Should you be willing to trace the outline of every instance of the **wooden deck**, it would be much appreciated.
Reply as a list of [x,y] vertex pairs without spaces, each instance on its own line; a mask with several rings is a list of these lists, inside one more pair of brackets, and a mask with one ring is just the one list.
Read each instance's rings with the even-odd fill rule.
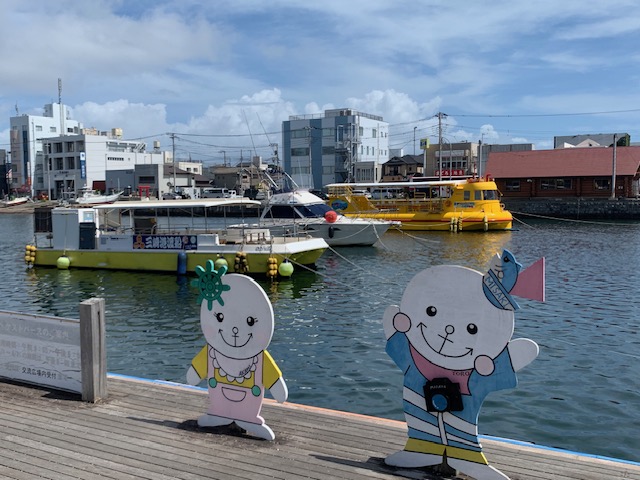
[[[344,479],[453,478],[437,476],[426,470],[401,470],[384,466],[383,459],[386,455],[402,448],[406,437],[405,423],[288,404],[265,403],[263,415],[276,434],[276,441],[269,442],[248,437],[228,428],[223,431],[199,430],[194,420],[204,411],[207,393],[202,390],[111,376],[108,380],[109,398],[98,404],[82,403],[76,396],[10,383],[0,383],[0,478],[9,480],[40,479],[151,479],[155,480],[196,479]],[[525,445],[485,440],[482,445],[489,462],[515,480],[565,480],[640,479],[640,466]]]

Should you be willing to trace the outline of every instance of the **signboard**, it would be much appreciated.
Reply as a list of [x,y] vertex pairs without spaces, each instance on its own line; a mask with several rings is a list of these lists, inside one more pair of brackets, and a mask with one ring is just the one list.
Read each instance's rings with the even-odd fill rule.
[[420,149],[425,150],[427,150],[429,147],[429,139],[427,138],[424,138],[420,139]]
[[39,385],[52,387],[73,392],[82,393],[82,377],[80,355],[80,325],[78,320],[24,314],[12,312],[0,311],[0,376]]
[[197,235],[133,235],[133,249],[170,250],[197,250]]
[[80,152],[80,169],[81,177],[82,179],[86,179],[86,153],[84,152]]
[[465,170],[463,169],[453,169],[451,170],[447,169],[443,169],[445,170],[435,172],[435,175],[438,176],[442,175],[443,176],[462,176],[466,175]]

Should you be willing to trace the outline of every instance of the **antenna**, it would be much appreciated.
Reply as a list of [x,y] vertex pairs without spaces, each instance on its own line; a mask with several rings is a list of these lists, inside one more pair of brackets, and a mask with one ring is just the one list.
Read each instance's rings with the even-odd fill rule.
[[245,119],[251,140],[254,152],[254,155],[257,156],[257,152],[255,146],[255,145],[248,121],[245,110],[243,109],[242,108],[242,112]]

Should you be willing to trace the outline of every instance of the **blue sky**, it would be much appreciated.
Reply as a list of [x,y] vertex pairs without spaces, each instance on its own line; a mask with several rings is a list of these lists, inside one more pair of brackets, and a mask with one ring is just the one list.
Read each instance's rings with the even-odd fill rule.
[[177,133],[177,156],[199,158],[209,162],[221,161],[224,149],[229,159],[254,152],[269,157],[269,143],[281,143],[281,122],[294,115],[324,112],[327,108],[347,107],[382,116],[391,126],[390,146],[413,154],[414,126],[419,138],[427,136],[437,142],[437,112],[447,113],[443,134],[450,142],[484,139],[485,143],[534,143],[537,149],[553,148],[553,135],[628,132],[633,141],[640,141],[640,14],[636,0],[453,1],[325,0],[313,3],[290,0],[96,0],[82,3],[70,0],[20,2],[0,0],[3,22],[0,31],[0,148],[8,149],[9,118],[18,112],[40,114],[44,104],[58,100],[58,77],[63,81],[62,100],[84,126],[107,130],[119,126],[127,139],[160,140],[164,148],[170,148],[169,132]]

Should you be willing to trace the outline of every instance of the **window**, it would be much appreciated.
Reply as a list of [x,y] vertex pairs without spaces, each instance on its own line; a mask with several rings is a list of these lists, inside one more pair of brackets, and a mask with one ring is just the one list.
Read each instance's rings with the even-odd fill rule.
[[55,161],[55,170],[64,170],[64,167],[63,158],[56,158]]
[[301,147],[297,148],[292,148],[291,151],[291,156],[308,156],[309,154],[309,148],[307,147]]
[[73,157],[68,157],[68,169],[70,170],[74,170],[75,168],[75,158]]
[[49,131],[52,133],[56,133],[57,129],[56,131],[56,127],[52,127],[54,126],[50,127]]
[[[499,200],[499,194],[497,190],[484,190],[483,193],[484,200]],[[519,185],[519,181],[517,181],[518,183],[518,187]]]
[[595,178],[594,181],[595,189],[598,190],[611,190],[611,179],[609,178]]
[[331,127],[332,128],[324,128],[322,129],[322,133],[323,137],[335,137],[335,128]]
[[520,180],[507,180],[506,183],[506,191],[516,192],[521,190],[521,187]]
[[42,130],[42,126],[40,125],[36,125],[35,128],[36,132],[41,132]]
[[372,129],[372,138],[377,138],[377,129]]
[[296,166],[292,167],[292,174],[299,174],[297,175],[304,174],[309,174],[310,172],[310,170],[308,166]]
[[540,186],[541,190],[566,190],[572,188],[572,178],[544,178],[540,180]]
[[66,142],[66,146],[67,152],[74,152],[75,150],[75,146],[74,142]]
[[291,133],[291,138],[305,138],[309,136],[309,130],[307,127],[306,129],[302,129],[292,130]]
[[63,147],[62,143],[55,143],[54,146],[54,153],[62,153],[63,151]]
[[335,147],[333,146],[323,146],[322,149],[322,155],[334,155],[335,153]]

